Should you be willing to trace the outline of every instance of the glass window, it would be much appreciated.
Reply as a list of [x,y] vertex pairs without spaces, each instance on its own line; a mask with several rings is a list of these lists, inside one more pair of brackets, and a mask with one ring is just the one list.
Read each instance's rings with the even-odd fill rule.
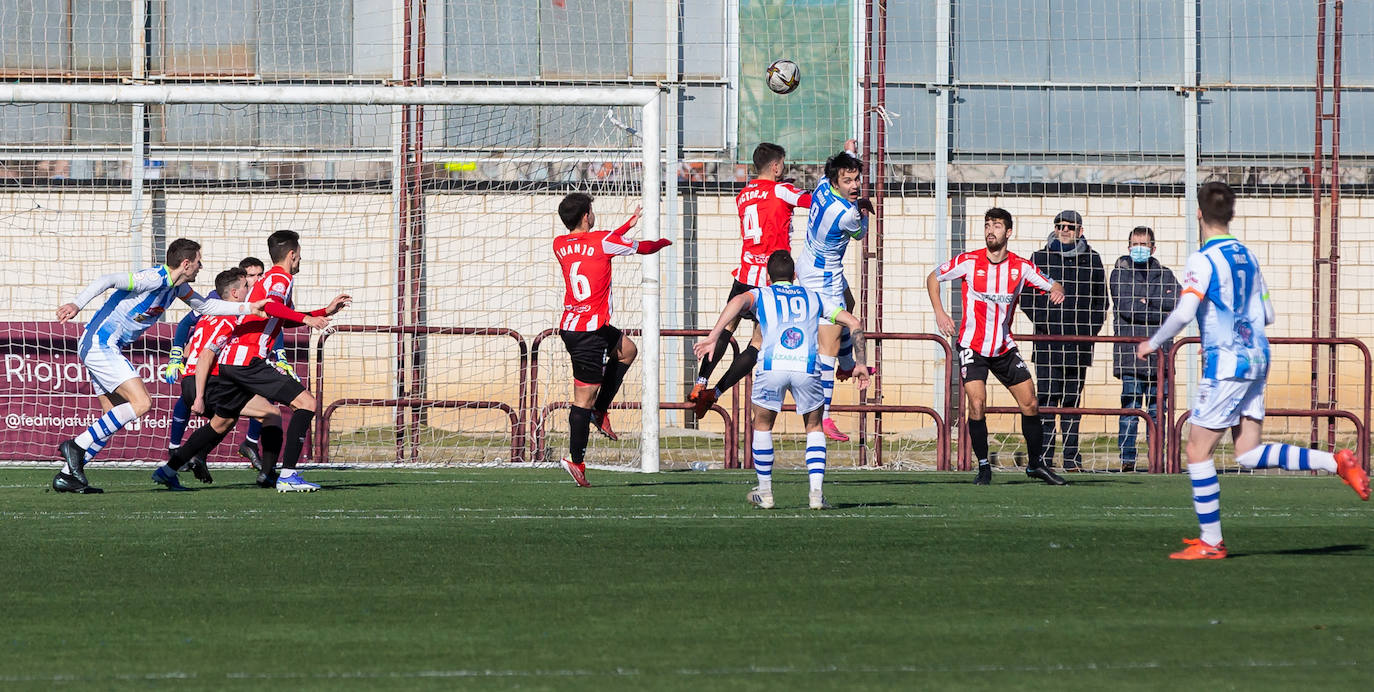
[[0,143],[27,145],[62,144],[67,142],[67,108],[65,104],[34,104],[12,105],[0,105]]
[[683,146],[690,148],[719,150],[725,148],[724,133],[724,107],[725,91],[723,87],[698,87],[685,89],[686,101],[683,108],[682,128]]
[[154,128],[154,142],[167,145],[232,146],[254,143],[258,136],[256,110],[252,105],[169,104],[161,107],[162,133]]
[[955,7],[954,36],[956,47],[958,79],[965,81],[1042,81],[1049,78],[1048,43],[1045,39],[1050,29],[1049,0],[1022,0],[1012,3],[996,0],[960,0]]
[[1037,89],[1013,88],[968,88],[959,90],[956,95],[955,146],[958,152],[1007,154],[1018,153],[1044,153],[1048,143],[1048,92]]
[[887,77],[889,81],[935,82],[943,72],[945,56],[937,56],[936,43],[938,33],[936,24],[937,12],[936,4],[932,2],[898,2],[888,4],[887,65]]
[[67,68],[70,61],[70,46],[66,23],[66,0],[29,0],[24,2],[7,1],[0,5],[0,62],[6,70],[59,71]]
[[338,75],[350,73],[352,69],[351,48],[353,40],[352,2],[316,2],[312,0],[259,0],[257,19],[259,26],[259,38],[257,71],[265,76],[288,75]]
[[577,2],[539,4],[539,51],[541,76],[547,79],[608,79],[623,78],[629,75],[630,0],[603,0],[595,3]]
[[[723,0],[695,0],[681,4],[683,12],[684,76],[691,78],[723,78],[726,71],[725,38],[726,34],[725,9]],[[636,41],[636,52],[642,43]]]
[[536,146],[535,108],[529,107],[505,106],[450,106],[445,108],[441,140],[446,146],[461,148],[489,147],[496,148],[526,148]]
[[118,0],[72,0],[72,69],[81,72],[130,72],[132,68],[130,57],[133,51],[131,41],[132,12],[131,3]]
[[1342,108],[1341,153],[1345,155],[1374,155],[1374,128],[1352,126],[1353,124],[1374,122],[1374,92],[1359,91],[1343,92]]
[[476,78],[509,78],[530,79],[538,75],[539,37],[540,33],[539,0],[510,0],[506,2],[473,2],[469,0],[448,0],[445,10],[446,41],[446,73],[453,77]]
[[1051,78],[1057,81],[1078,82],[1120,82],[1137,80],[1139,73],[1139,3],[1135,0],[1054,0],[1051,4],[1048,24],[1028,29],[1022,39],[1031,40],[1047,37]]
[[899,114],[887,129],[887,148],[893,155],[908,154],[932,154],[936,148],[935,127],[937,96],[924,88],[914,87],[899,87],[889,85],[886,91],[886,106],[889,111]]
[[180,0],[165,3],[163,13],[155,13],[154,20],[166,34],[163,43],[154,54],[154,69],[165,73],[199,75],[253,74],[256,70],[257,24],[256,18],[257,0]]
[[133,105],[96,104],[71,104],[72,118],[71,141],[76,144],[99,144],[132,147]]
[[1314,95],[1312,91],[1284,91],[1238,90],[1230,93],[1230,154],[1310,154],[1313,146],[1314,128]]
[[1205,2],[1200,4],[1202,41],[1202,78],[1204,83],[1276,84],[1311,83],[1315,72],[1316,3],[1294,2],[1272,2],[1268,0],[1233,0],[1229,2]]
[[343,105],[264,105],[256,107],[258,129],[256,143],[266,146],[339,148],[352,145],[352,107]]
[[[1344,3],[1343,24],[1344,28],[1342,77],[1344,85],[1374,86],[1374,3],[1366,2]],[[1328,22],[1332,21],[1328,15]]]

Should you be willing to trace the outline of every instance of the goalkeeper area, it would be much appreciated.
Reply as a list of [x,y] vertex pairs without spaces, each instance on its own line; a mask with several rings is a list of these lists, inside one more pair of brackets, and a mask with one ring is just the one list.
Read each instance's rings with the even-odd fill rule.
[[72,685],[103,689],[417,689],[656,690],[1131,689],[1361,689],[1374,629],[1365,604],[1374,540],[1365,507],[1335,478],[1224,477],[1230,559],[1200,565],[1162,559],[1194,520],[1174,478],[1142,475],[1125,482],[1098,475],[1056,489],[1016,474],[999,474],[993,492],[969,493],[965,474],[835,472],[828,481],[833,512],[807,510],[805,473],[777,473],[777,509],[761,513],[743,502],[753,476],[743,471],[669,472],[646,484],[643,475],[600,474],[592,488],[576,488],[557,470],[313,471],[330,492],[283,496],[252,491],[250,470],[221,471],[221,483],[191,494],[153,491],[144,471],[104,471],[105,495],[94,498],[33,492],[48,476],[35,469],[0,469],[0,520],[5,523],[6,645],[0,649],[0,685],[12,690]]

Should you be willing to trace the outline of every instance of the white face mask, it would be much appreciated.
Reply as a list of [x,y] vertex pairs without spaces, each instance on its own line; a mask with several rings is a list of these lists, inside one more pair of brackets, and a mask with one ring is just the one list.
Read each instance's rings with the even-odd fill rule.
[[1133,262],[1140,264],[1147,263],[1151,255],[1150,247],[1142,246],[1134,246],[1129,249],[1130,256]]

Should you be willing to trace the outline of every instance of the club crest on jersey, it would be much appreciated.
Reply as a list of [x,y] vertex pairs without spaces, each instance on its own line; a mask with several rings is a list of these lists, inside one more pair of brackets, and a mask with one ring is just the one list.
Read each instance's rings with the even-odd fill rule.
[[1010,271],[1010,277],[1013,282],[1018,278],[1020,273],[1019,269],[1013,268]]
[[1252,325],[1248,321],[1239,319],[1234,323],[1234,330],[1244,347],[1249,348],[1254,348],[1254,333]]
[[793,349],[800,347],[804,340],[804,336],[800,329],[794,327],[790,327],[782,333],[780,338],[781,344],[784,348]]

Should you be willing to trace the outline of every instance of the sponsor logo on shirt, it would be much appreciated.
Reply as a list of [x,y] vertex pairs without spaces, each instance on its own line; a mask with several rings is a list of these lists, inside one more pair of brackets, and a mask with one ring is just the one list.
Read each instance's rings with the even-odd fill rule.
[[782,333],[780,340],[783,347],[789,349],[795,349],[800,347],[804,340],[804,336],[800,329],[794,327],[790,327]]

